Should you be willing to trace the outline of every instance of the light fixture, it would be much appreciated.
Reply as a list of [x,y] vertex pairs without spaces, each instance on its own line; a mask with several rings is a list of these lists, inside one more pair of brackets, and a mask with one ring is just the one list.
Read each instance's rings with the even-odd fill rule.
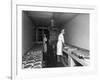
[[51,27],[54,27],[54,19],[52,17],[51,22]]
[[54,13],[52,13],[51,20],[50,19],[51,25],[52,29],[55,25],[54,22],[55,24],[54,17]]

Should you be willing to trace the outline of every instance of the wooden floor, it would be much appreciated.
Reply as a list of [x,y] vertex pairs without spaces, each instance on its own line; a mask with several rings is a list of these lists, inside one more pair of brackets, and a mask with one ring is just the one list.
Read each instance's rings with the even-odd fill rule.
[[53,46],[49,46],[48,49],[47,53],[44,53],[47,55],[43,57],[45,58],[44,61],[45,61],[43,65],[44,65],[43,68],[56,67],[63,67],[68,66],[67,63],[66,64],[64,60],[59,62],[57,61],[57,57],[56,52],[54,48],[51,47]]

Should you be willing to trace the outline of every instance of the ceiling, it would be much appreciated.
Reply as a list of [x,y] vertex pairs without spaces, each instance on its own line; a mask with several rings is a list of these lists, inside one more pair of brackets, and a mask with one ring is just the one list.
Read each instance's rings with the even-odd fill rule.
[[48,26],[52,25],[51,24],[51,20],[53,17],[55,26],[60,26],[66,23],[67,23],[67,21],[71,20],[73,18],[79,14],[80,13],[68,13],[54,12],[49,12],[35,11],[23,11],[31,18],[35,25]]

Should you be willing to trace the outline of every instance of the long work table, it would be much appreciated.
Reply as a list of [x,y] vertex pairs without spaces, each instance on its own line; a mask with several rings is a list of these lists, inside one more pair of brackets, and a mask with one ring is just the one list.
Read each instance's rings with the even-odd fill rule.
[[89,55],[87,54],[90,54],[83,51],[77,50],[77,48],[63,48],[63,52],[67,55],[68,55],[68,65],[71,66],[75,66],[75,61],[76,61],[83,66],[88,66],[89,64],[90,58],[89,60]]

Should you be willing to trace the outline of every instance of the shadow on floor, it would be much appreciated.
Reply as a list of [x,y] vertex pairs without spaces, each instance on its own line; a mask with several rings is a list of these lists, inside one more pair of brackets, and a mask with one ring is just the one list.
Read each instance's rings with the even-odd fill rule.
[[49,45],[48,47],[48,51],[47,52],[45,57],[44,55],[45,59],[43,65],[44,65],[43,68],[58,67],[64,67],[64,64],[61,62],[57,62],[56,49],[51,46],[53,45]]

